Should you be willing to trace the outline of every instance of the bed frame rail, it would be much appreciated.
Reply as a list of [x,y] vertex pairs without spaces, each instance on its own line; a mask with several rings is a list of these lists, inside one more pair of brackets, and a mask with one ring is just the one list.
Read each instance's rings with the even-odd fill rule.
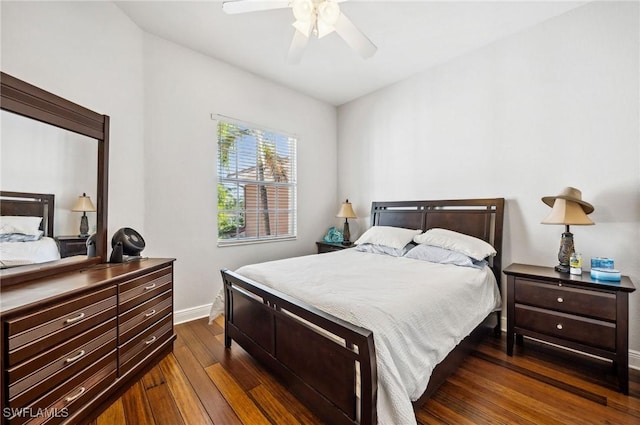
[[[233,338],[251,355],[268,366],[271,370],[282,378],[289,389],[325,421],[332,424],[376,424],[377,374],[373,336],[372,332],[336,318],[284,294],[228,270],[222,270],[225,292],[225,347],[230,347]],[[360,374],[359,398],[356,379],[358,367]]]

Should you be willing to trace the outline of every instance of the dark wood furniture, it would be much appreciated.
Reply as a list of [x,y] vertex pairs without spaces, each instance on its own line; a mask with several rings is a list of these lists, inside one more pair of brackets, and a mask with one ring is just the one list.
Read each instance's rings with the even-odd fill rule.
[[516,336],[519,343],[523,342],[522,336],[527,336],[611,360],[617,372],[620,390],[628,395],[628,295],[636,289],[629,277],[623,276],[621,282],[608,282],[591,280],[589,271],[578,275],[559,273],[554,268],[521,264],[512,264],[503,271],[507,276],[507,355],[513,355],[513,346]]
[[343,245],[340,243],[331,243],[323,241],[316,241],[317,249],[318,254],[332,252],[337,251],[348,248],[354,247],[356,245],[351,245],[347,246]]
[[20,216],[43,217],[41,224],[40,229],[44,231],[44,236],[53,237],[54,216],[55,204],[55,194],[45,194],[5,191],[0,191],[0,216]]
[[[0,71],[0,109],[48,124],[92,138],[98,144],[97,155],[97,177],[96,200],[97,206],[96,257],[79,259],[49,263],[46,267],[34,266],[23,266],[0,272],[0,286],[6,286],[49,275],[53,273],[85,268],[93,264],[107,261],[108,168],[109,148],[109,116],[97,113]],[[54,229],[51,228],[51,237]]]
[[77,236],[59,236],[55,238],[58,244],[59,249],[61,258],[80,255],[87,255],[87,249],[86,245],[87,237],[82,237],[75,235]]
[[[98,415],[172,349],[175,338],[173,330],[173,259],[142,259],[121,264],[107,264],[107,217],[109,117],[89,110],[6,74],[1,73],[1,109],[97,139],[98,144],[96,257],[71,257],[39,265],[18,267],[0,272],[0,365],[2,372],[0,391],[3,424],[86,424]],[[53,211],[53,198],[47,204]]]
[[[232,338],[255,358],[262,362],[282,378],[288,389],[326,422],[337,425],[346,424],[372,425],[377,423],[377,374],[374,341],[372,332],[336,318],[280,292],[227,270],[222,270],[225,296],[225,347],[231,347]],[[371,213],[371,224],[427,230],[436,227],[447,228],[480,238],[493,244],[498,253],[492,260],[492,269],[499,283],[500,278],[504,199],[486,199],[437,201],[373,202]],[[415,403],[423,403],[464,359],[470,344],[485,334],[487,329],[499,329],[499,313],[491,315],[434,370],[424,395]],[[360,369],[360,398],[356,397],[355,370],[357,363]],[[327,337],[326,332],[341,338],[345,343],[337,343],[335,339]],[[360,411],[360,420],[357,419],[356,411]],[[325,332],[318,332],[314,327],[320,328]]]
[[2,323],[2,406],[10,409],[11,415],[3,414],[3,424],[40,423],[46,413],[54,416],[48,423],[86,423],[116,398],[162,357],[171,351],[175,337],[173,331],[173,259],[145,259],[122,264],[99,264],[84,270],[67,272],[5,288],[2,293],[0,319]]

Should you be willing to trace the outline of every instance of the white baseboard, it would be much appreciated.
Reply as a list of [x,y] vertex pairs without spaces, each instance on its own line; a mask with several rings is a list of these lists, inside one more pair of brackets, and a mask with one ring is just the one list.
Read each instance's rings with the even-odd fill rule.
[[187,322],[209,316],[211,308],[211,304],[199,306],[177,311],[174,312],[174,324],[178,324]]
[[[637,370],[640,370],[640,352],[632,350],[629,350],[629,368]],[[501,330],[506,333],[506,317],[501,317]],[[570,351],[574,351],[570,349],[564,348]],[[555,345],[556,344],[547,343],[551,345]],[[541,341],[545,343],[547,342]],[[565,347],[560,347],[563,348]]]

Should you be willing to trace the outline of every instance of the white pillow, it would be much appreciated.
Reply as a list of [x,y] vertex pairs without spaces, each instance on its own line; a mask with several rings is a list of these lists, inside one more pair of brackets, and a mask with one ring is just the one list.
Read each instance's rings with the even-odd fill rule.
[[477,268],[481,269],[488,263],[484,260],[480,261],[475,260],[468,256],[459,252],[435,246],[424,244],[420,244],[406,253],[403,257],[419,260],[442,264],[452,264],[458,266]]
[[467,235],[449,230],[437,228],[433,228],[420,235],[415,236],[413,240],[419,244],[425,244],[439,247],[462,253],[476,260],[482,260],[497,253],[495,249],[488,243],[480,239]]
[[419,230],[407,229],[403,228],[386,226],[374,226],[367,230],[355,243],[359,245],[367,243],[377,245],[383,245],[398,249],[404,248],[407,243],[411,242],[414,236],[418,235],[423,231]]
[[0,219],[0,234],[18,233],[28,235],[39,235],[39,227],[43,217],[15,216],[2,216]]

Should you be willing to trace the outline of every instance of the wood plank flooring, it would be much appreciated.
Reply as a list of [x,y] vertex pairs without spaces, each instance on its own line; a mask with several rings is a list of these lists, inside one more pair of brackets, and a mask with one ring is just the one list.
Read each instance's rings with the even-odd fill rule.
[[[640,374],[632,370],[629,397],[615,391],[615,376],[609,364],[597,360],[577,357],[558,349],[526,340],[524,346],[516,348],[513,358],[505,355],[505,335],[500,338],[489,337],[415,414],[421,425],[434,424],[640,424]],[[231,350],[224,349],[222,320],[209,326],[205,318],[176,326],[177,339],[173,353],[165,358],[96,419],[90,425],[180,425],[209,424],[224,425],[323,424],[320,420],[300,403],[270,374],[234,343]]]

